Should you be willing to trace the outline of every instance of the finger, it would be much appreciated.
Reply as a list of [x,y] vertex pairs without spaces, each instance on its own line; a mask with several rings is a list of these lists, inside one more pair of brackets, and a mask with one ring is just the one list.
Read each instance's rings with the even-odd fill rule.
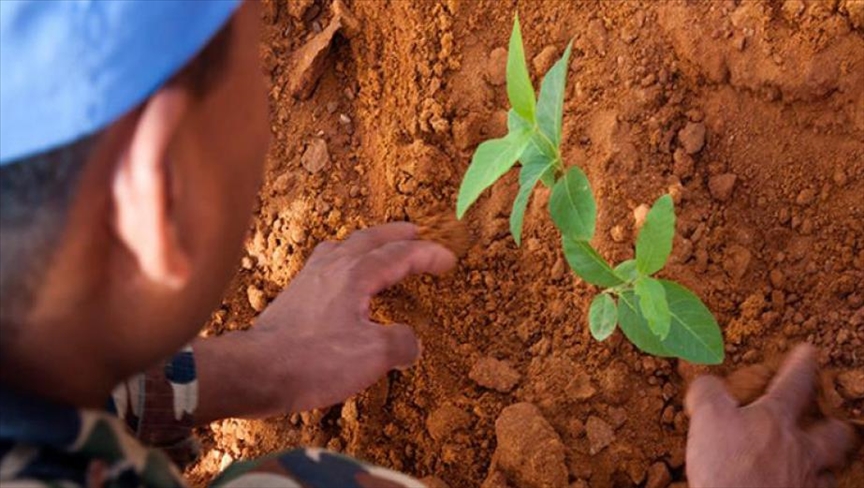
[[338,247],[338,243],[331,241],[323,241],[316,245],[310,258],[319,258],[325,255],[330,253]]
[[726,388],[724,382],[718,377],[709,375],[705,375],[695,379],[689,388],[685,398],[685,408],[687,415],[692,418],[697,414],[701,412],[708,412],[713,415],[718,416],[728,413],[734,412],[738,405],[737,401],[732,397]]
[[386,244],[362,257],[353,270],[355,274],[359,291],[366,296],[371,296],[399,282],[408,276],[421,273],[441,274],[453,268],[456,263],[456,257],[452,252],[439,244],[427,241],[400,241]]
[[369,252],[388,243],[406,240],[413,240],[417,235],[417,228],[414,224],[407,222],[392,222],[360,230],[353,233],[341,246],[341,250],[348,254],[361,254]]
[[831,472],[827,472],[820,475],[817,480],[816,488],[833,488],[837,486],[836,477]]
[[846,423],[836,419],[826,419],[810,427],[805,434],[813,448],[813,460],[818,470],[843,466],[848,450],[852,447],[854,439],[854,433],[851,427]]
[[811,401],[815,390],[816,368],[816,349],[811,345],[805,343],[797,346],[788,354],[780,368],[768,387],[764,396],[756,402],[767,403],[773,403],[776,409],[787,414],[789,419],[794,420],[798,418]]
[[389,325],[371,324],[375,327],[379,328],[385,345],[385,362],[387,371],[394,369],[403,369],[412,366],[419,358],[421,352],[421,348],[418,340],[412,328],[404,324],[396,323]]

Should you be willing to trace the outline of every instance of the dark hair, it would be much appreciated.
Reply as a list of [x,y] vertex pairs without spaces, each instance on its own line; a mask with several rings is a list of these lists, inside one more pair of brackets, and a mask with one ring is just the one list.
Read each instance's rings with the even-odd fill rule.
[[[74,198],[79,178],[102,134],[100,131],[58,148],[17,160],[0,167],[0,274],[0,351],[8,343],[15,329],[14,324],[22,320],[32,305],[36,290],[43,280],[65,225],[69,207]],[[186,87],[196,99],[203,99],[219,80],[227,64],[232,29],[230,20],[211,40],[199,54],[169,81]]]

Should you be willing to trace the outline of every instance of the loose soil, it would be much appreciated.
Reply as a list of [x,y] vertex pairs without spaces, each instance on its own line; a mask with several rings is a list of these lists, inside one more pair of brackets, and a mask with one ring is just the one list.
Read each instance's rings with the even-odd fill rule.
[[[423,221],[445,241],[461,232],[444,218],[428,220],[431,208],[452,212],[460,179],[478,142],[506,132],[504,62],[513,13],[519,11],[531,72],[544,72],[574,38],[564,116],[564,160],[587,171],[599,206],[597,249],[615,263],[632,257],[633,227],[647,205],[664,192],[672,192],[679,215],[672,263],[662,274],[688,285],[714,310],[727,341],[727,361],[715,373],[775,360],[794,344],[805,340],[820,347],[823,407],[860,422],[864,405],[864,77],[864,2],[859,0],[693,1],[345,1],[352,15],[334,23],[330,0],[265,1],[262,57],[271,81],[272,145],[264,187],[239,274],[203,334],[210,335],[249,327],[255,316],[295,275],[318,242],[346,237],[353,230],[392,220]],[[517,248],[508,232],[508,214],[518,186],[512,173],[483,196],[467,218],[466,251],[457,271],[443,278],[415,277],[377,299],[374,314],[381,321],[413,324],[424,345],[424,358],[414,369],[392,373],[365,392],[331,409],[264,420],[224,420],[202,430],[203,457],[188,473],[201,483],[228,462],[296,446],[325,446],[450,487],[682,486],[687,421],[681,406],[688,379],[702,370],[681,362],[642,355],[618,333],[602,344],[591,339],[584,317],[594,290],[569,272],[561,252],[558,235],[547,215],[548,190],[537,189],[527,212],[523,246]],[[843,487],[864,485],[864,450],[838,478]],[[328,52],[291,56],[320,33],[334,38]],[[738,394],[752,397],[767,368],[753,370]],[[319,76],[317,86],[296,86]],[[297,73],[301,64],[318,71]]]

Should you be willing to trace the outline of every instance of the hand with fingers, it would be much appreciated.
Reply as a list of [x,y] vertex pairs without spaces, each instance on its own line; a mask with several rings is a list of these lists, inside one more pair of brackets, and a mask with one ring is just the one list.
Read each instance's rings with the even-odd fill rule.
[[305,267],[259,317],[250,333],[259,347],[255,349],[272,363],[269,367],[277,370],[286,395],[278,401],[281,411],[301,411],[337,403],[373,384],[390,370],[411,366],[419,356],[420,347],[412,329],[406,324],[382,325],[369,320],[369,304],[373,296],[410,275],[422,273],[442,274],[455,266],[456,258],[450,251],[438,244],[416,239],[417,230],[413,224],[398,221],[356,232],[343,242],[325,242],[316,247]]
[[726,389],[722,380],[713,376],[703,376],[694,381],[686,395],[685,406],[690,419],[686,458],[686,469],[689,486],[693,488],[714,487],[830,487],[833,481],[827,470],[841,465],[853,441],[852,427],[836,419],[826,419],[806,428],[800,426],[799,419],[814,399],[816,376],[815,348],[803,343],[790,353],[762,397],[742,408]]

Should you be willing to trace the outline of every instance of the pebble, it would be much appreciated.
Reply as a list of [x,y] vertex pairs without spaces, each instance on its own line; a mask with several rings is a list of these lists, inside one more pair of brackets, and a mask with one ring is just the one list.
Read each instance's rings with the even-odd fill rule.
[[796,203],[801,206],[804,206],[812,203],[816,195],[814,190],[809,188],[801,191],[796,198]]
[[534,57],[532,61],[535,72],[539,75],[545,74],[552,66],[556,60],[558,49],[553,45],[548,45],[541,52]]
[[694,160],[683,148],[677,148],[673,155],[673,173],[680,178],[687,178],[692,176],[694,168]]
[[723,267],[730,276],[737,280],[742,278],[746,273],[752,258],[752,254],[748,249],[738,245],[732,245],[727,250],[724,262],[723,263]]
[[778,289],[783,289],[785,282],[785,276],[783,272],[779,269],[775,268],[776,269],[772,269],[769,275],[769,279],[773,288]]
[[615,439],[615,435],[613,429],[603,420],[595,416],[590,416],[586,424],[586,432],[589,442],[589,451],[592,456],[597,454],[611,444]]
[[306,170],[313,174],[318,172],[330,164],[330,157],[326,142],[320,138],[314,138],[308,144],[301,158],[301,163]]
[[471,414],[453,405],[444,405],[431,413],[427,419],[426,424],[427,430],[432,438],[436,441],[440,442],[448,439],[456,431],[469,429],[473,422],[473,418]]
[[674,424],[675,416],[675,410],[672,405],[668,405],[663,411],[662,416],[662,422],[665,424],[670,425]]
[[849,400],[855,400],[864,398],[864,370],[850,370],[838,374],[836,381],[839,387],[839,391],[843,397]]
[[706,129],[703,123],[688,122],[683,129],[678,132],[678,139],[687,154],[696,154],[704,147],[706,134]]
[[641,229],[641,228],[644,223],[650,208],[647,204],[641,204],[633,210],[634,220],[634,228],[637,230]]
[[487,64],[486,74],[489,83],[495,86],[500,86],[506,84],[506,68],[508,52],[506,48],[500,47],[491,51]]
[[543,416],[535,405],[528,403],[519,403],[504,408],[495,423],[497,448],[493,457],[497,458],[499,467],[512,476],[515,486],[529,487],[567,488],[568,484],[568,471],[565,461],[565,447],[557,433]]
[[719,201],[724,202],[729,200],[733,193],[735,184],[737,180],[737,176],[733,174],[728,173],[710,177],[708,185],[710,192],[713,198]]
[[259,288],[254,285],[249,285],[247,288],[247,298],[251,307],[257,312],[261,312],[266,308],[267,302],[266,297],[263,291]]
[[843,169],[837,169],[834,173],[832,178],[835,183],[838,187],[844,187],[848,180],[846,174]]
[[614,225],[610,230],[610,235],[613,241],[619,243],[624,242],[627,237],[627,233],[622,225]]
[[647,481],[644,488],[667,488],[673,479],[665,463],[661,462],[656,462],[648,468]]
[[605,56],[606,52],[606,48],[608,41],[608,32],[600,19],[595,19],[590,21],[587,30],[587,38],[595,48],[601,56]]
[[504,393],[511,391],[520,382],[521,376],[509,363],[489,357],[486,357],[479,360],[474,365],[469,373],[469,377],[479,385],[491,389]]

